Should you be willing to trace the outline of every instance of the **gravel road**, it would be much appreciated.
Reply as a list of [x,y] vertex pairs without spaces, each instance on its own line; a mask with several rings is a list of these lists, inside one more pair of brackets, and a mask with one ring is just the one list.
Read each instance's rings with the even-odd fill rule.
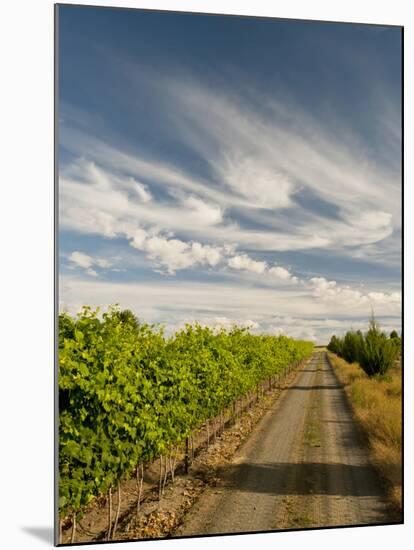
[[247,532],[340,525],[380,524],[390,522],[382,488],[375,471],[369,463],[367,448],[354,422],[343,390],[336,378],[323,351],[314,355],[282,397],[265,414],[246,443],[237,451],[231,464],[220,469],[218,486],[207,489],[195,504],[174,536]]

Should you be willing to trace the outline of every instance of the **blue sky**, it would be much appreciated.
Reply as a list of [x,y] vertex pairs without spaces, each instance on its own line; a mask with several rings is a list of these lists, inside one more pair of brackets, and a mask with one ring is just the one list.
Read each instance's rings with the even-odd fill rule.
[[107,9],[65,6],[59,7],[59,115],[60,309],[75,312],[83,305],[121,304],[147,321],[164,323],[170,332],[194,320],[213,326],[249,325],[255,332],[283,333],[325,343],[331,334],[365,326],[372,308],[385,330],[401,326],[401,37],[399,28]]

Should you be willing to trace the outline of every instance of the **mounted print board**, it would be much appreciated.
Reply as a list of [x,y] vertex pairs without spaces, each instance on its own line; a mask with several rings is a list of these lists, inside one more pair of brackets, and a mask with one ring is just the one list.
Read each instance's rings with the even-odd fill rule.
[[402,523],[402,69],[403,27],[393,26],[57,4],[55,8],[56,142],[56,504],[55,543],[62,545]]

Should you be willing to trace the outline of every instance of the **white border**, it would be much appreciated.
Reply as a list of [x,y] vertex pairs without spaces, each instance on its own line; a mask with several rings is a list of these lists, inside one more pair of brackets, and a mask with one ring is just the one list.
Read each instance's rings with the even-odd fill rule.
[[[53,367],[53,18],[53,2],[49,0],[19,0],[0,3],[0,34],[1,70],[0,101],[1,169],[0,190],[1,256],[2,262],[0,294],[1,376],[0,388],[1,452],[0,532],[0,544],[5,550],[50,547],[51,543],[42,538],[52,526],[53,506]],[[201,548],[249,548],[252,544],[266,548],[276,546],[282,550],[317,545],[318,549],[365,547],[388,550],[394,546],[409,547],[408,539],[414,540],[413,501],[409,487],[414,487],[413,456],[412,390],[414,383],[411,364],[413,333],[412,306],[406,308],[406,449],[406,524],[402,526],[379,527],[180,540],[112,545],[111,548],[164,548],[171,550]],[[318,0],[295,0],[274,3],[263,0],[154,0],[92,1],[66,2],[193,11],[405,25],[405,65],[409,69],[412,65],[414,19],[410,15],[410,3],[403,0],[367,2],[356,0],[337,2]],[[412,258],[407,249],[412,233],[412,190],[406,178],[405,281],[413,281]],[[406,74],[406,127],[405,150],[410,151],[413,114],[410,98],[414,97],[412,70]],[[414,304],[413,291],[406,286],[405,304]],[[405,171],[409,175],[410,159],[406,153]]]

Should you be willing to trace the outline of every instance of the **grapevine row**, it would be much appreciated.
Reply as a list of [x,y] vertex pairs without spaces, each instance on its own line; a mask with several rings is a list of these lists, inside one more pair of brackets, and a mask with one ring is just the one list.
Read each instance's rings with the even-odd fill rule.
[[59,509],[60,518],[70,514],[74,517],[94,498],[117,486],[122,479],[130,477],[137,467],[164,455],[187,439],[194,429],[218,414],[242,396],[255,389],[260,383],[276,374],[281,374],[293,363],[299,362],[311,354],[313,346],[310,342],[296,341],[284,336],[252,335],[245,329],[235,327],[230,330],[213,331],[199,325],[189,325],[172,337],[166,339],[161,328],[137,322],[133,315],[111,308],[101,316],[86,306],[76,317],[61,313],[59,320]]

